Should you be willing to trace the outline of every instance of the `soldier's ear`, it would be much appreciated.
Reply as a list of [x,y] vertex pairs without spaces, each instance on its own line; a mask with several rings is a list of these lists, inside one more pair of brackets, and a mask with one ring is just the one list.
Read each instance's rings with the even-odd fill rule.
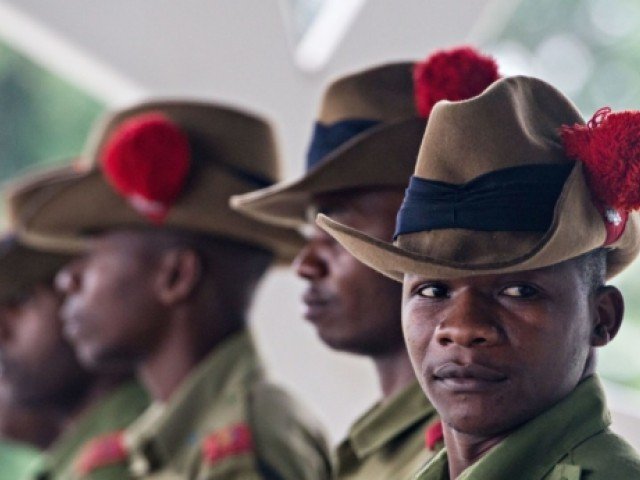
[[160,256],[158,266],[155,287],[158,298],[163,305],[167,306],[171,306],[181,302],[187,299],[192,295],[200,280],[202,273],[202,266],[200,257],[195,251],[188,249],[179,249],[169,249]]
[[617,334],[621,325],[624,312],[624,301],[621,292],[615,287],[609,285],[600,287],[596,292],[594,300],[595,302],[594,317],[591,334],[591,346],[598,347],[608,344]]

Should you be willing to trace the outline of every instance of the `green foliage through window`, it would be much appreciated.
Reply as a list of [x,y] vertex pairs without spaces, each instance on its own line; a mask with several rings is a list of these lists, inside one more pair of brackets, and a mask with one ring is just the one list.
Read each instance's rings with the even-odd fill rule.
[[69,82],[47,71],[0,42],[0,180],[4,181],[30,166],[38,164],[48,164],[58,161],[64,161],[76,156],[80,153],[90,127],[95,118],[104,109],[102,104],[74,86]]

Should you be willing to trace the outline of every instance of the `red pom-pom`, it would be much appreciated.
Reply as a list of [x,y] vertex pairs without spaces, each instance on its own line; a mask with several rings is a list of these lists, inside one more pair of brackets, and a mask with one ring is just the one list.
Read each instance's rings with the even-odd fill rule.
[[598,111],[587,125],[562,126],[561,132],[566,154],[571,158],[582,162],[585,168],[587,181],[594,196],[604,207],[625,211],[640,209],[640,111],[625,111],[613,114],[609,108],[603,108]]
[[478,95],[492,83],[500,77],[497,64],[491,57],[483,55],[471,47],[460,47],[455,49],[437,51],[424,61],[415,64],[413,73],[414,81],[414,91],[417,110],[422,117],[428,117],[434,105],[441,100],[457,101],[467,99]]
[[188,139],[184,132],[164,115],[158,112],[152,112],[133,117],[125,121],[113,132],[103,148],[101,159],[103,171],[110,184],[121,194],[127,198],[135,209],[155,222],[162,222],[184,188],[190,168],[190,151]]

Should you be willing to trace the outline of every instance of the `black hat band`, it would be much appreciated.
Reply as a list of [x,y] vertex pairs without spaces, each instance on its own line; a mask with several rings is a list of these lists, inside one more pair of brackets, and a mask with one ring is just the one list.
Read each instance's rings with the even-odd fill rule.
[[574,165],[572,162],[561,164],[538,164],[506,168],[484,174],[464,184],[457,185],[439,181],[429,180],[413,176],[405,193],[405,198],[398,213],[394,241],[399,235],[439,229],[462,229],[480,231],[513,231],[546,232],[550,226],[553,218],[555,206],[564,184]]

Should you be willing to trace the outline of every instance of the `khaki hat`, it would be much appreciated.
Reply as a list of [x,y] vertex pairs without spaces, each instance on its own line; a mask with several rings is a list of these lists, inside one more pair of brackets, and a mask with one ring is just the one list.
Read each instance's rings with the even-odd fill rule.
[[[549,266],[602,247],[607,249],[607,274],[609,278],[623,270],[636,256],[640,248],[638,212],[631,212],[640,206],[638,167],[640,149],[635,146],[640,122],[634,112],[614,113],[600,110],[586,126],[574,105],[552,86],[536,78],[512,77],[499,80],[477,97],[461,102],[440,102],[433,109],[418,156],[414,174],[399,213],[394,244],[381,241],[320,214],[316,222],[364,264],[400,282],[406,272],[439,279],[527,270]],[[597,196],[592,192],[607,192]]]
[[206,103],[171,101],[154,101],[116,112],[100,123],[91,136],[82,162],[23,178],[9,188],[9,208],[21,236],[28,243],[45,248],[72,252],[83,247],[87,235],[119,228],[167,228],[205,233],[256,246],[274,252],[281,261],[291,259],[302,245],[302,238],[295,232],[261,224],[235,212],[228,205],[230,196],[273,184],[280,178],[280,169],[273,132],[267,121],[243,111]]
[[29,290],[38,283],[51,281],[59,269],[73,258],[70,256],[37,250],[22,244],[14,233],[5,233],[0,239],[0,303],[10,302]]
[[331,83],[324,94],[307,157],[306,174],[301,178],[232,198],[232,206],[243,213],[268,223],[292,227],[298,227],[308,221],[307,210],[314,195],[348,189],[372,187],[390,187],[405,188],[412,173],[428,115],[433,105],[440,99],[458,100],[477,95],[498,78],[498,67],[492,59],[480,54],[470,47],[461,47],[436,52],[422,62],[395,63],[368,69],[345,76]]

